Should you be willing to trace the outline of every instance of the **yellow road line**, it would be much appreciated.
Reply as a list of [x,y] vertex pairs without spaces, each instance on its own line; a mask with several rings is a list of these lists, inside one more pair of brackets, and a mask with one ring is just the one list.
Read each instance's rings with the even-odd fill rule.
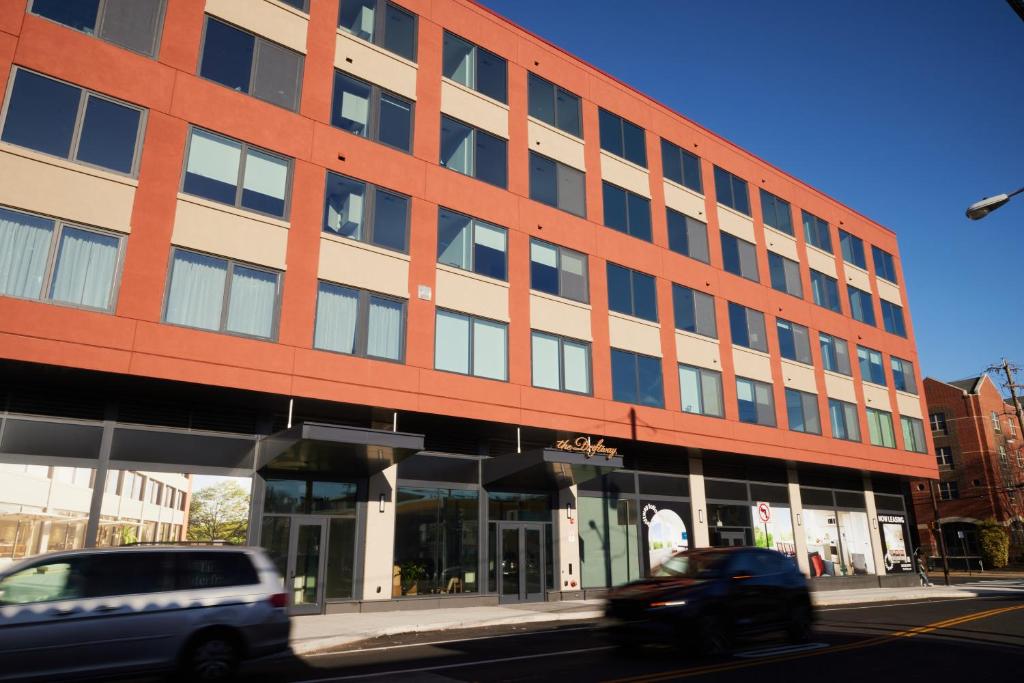
[[865,648],[893,641],[898,638],[908,638],[1013,611],[1024,609],[1024,604],[1009,607],[999,608],[952,618],[903,631],[898,631],[861,641],[833,647],[765,658],[703,666],[611,680],[605,683],[651,683],[678,678],[684,678],[706,674],[754,667],[765,664],[788,661]]

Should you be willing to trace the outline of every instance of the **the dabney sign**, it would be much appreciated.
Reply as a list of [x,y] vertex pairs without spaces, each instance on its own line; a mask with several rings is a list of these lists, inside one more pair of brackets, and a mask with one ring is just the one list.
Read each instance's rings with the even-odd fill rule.
[[579,436],[574,439],[565,439],[557,441],[555,445],[556,449],[564,451],[584,454],[587,458],[591,458],[597,455],[603,455],[610,460],[619,454],[617,448],[605,446],[604,439],[599,439],[595,442],[588,436]]

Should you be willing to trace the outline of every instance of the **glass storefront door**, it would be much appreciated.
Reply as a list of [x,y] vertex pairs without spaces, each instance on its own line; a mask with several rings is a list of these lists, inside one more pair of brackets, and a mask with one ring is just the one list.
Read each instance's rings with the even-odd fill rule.
[[500,602],[521,602],[542,601],[544,597],[545,575],[546,568],[545,551],[544,524],[498,523],[497,528],[497,542],[499,558],[497,579]]
[[300,517],[295,519],[291,540],[289,555],[289,570],[287,582],[290,588],[292,614],[320,613],[323,599],[323,565],[327,522],[322,519],[307,521]]

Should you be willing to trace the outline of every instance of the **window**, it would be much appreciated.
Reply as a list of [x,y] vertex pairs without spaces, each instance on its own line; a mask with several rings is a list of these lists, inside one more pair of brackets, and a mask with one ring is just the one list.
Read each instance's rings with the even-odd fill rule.
[[802,211],[802,216],[805,238],[808,244],[820,249],[829,253],[833,253],[829,227],[828,223],[822,219],[806,211]]
[[31,7],[32,13],[130,50],[152,57],[156,55],[164,8],[164,0],[133,0],[129,2],[114,0],[33,0]]
[[714,171],[717,202],[749,216],[750,212],[747,182],[722,168],[715,166]]
[[902,307],[885,300],[886,299],[880,299],[884,328],[888,332],[901,336],[906,337],[906,332]]
[[338,26],[352,34],[382,47],[391,52],[411,61],[416,62],[417,16],[389,2],[382,0],[342,0],[339,13]]
[[603,109],[599,109],[599,122],[600,144],[601,149],[623,158],[645,168],[647,164],[644,129],[629,121]]
[[144,114],[143,110],[78,87],[20,68],[16,68],[0,140],[48,154],[132,176],[137,174]]
[[761,188],[760,193],[763,221],[765,225],[776,229],[790,235],[794,235],[790,203]]
[[582,217],[586,216],[585,187],[585,174],[581,171],[530,151],[530,198]]
[[759,283],[758,270],[755,245],[725,232],[720,232],[723,257],[723,266],[726,271]]
[[460,173],[471,176],[498,187],[505,188],[507,184],[507,141],[503,139],[472,127],[442,114],[441,121],[441,130],[440,165]]
[[852,376],[847,342],[845,340],[823,333],[819,333],[819,341],[824,369],[830,371]]
[[773,288],[802,299],[802,285],[800,275],[799,263],[776,253],[769,251],[768,256],[771,284]]
[[441,309],[436,310],[435,369],[503,381],[507,381],[507,335],[508,327],[506,323],[471,316]]
[[844,261],[859,268],[866,270],[867,268],[863,242],[860,238],[839,228],[839,237],[841,253]]
[[581,111],[580,98],[576,95],[532,73],[528,73],[528,109],[529,116],[544,122],[576,137],[582,137]]
[[590,343],[575,340],[541,332],[532,331],[532,386],[567,392],[585,394],[591,394],[591,364]]
[[709,257],[707,227],[705,223],[669,208],[667,208],[667,218],[669,245],[670,250],[709,264]]
[[729,307],[729,316],[732,341],[733,345],[742,346],[760,351],[767,352],[764,316],[761,312],[730,302]]
[[609,310],[656,322],[658,321],[655,281],[653,276],[608,262],[607,269]]
[[695,155],[662,138],[661,145],[663,173],[664,177],[699,193],[703,193],[700,159]]
[[398,598],[404,595],[431,595],[435,597],[450,593],[464,594],[477,592],[486,586],[479,583],[478,560],[480,549],[480,522],[479,491],[441,488],[418,488],[399,486],[396,494],[393,555],[396,577],[392,585],[392,597]]
[[309,0],[278,0],[281,2],[303,12],[308,13],[308,6]]
[[810,275],[812,290],[812,294],[814,303],[837,313],[842,313],[838,290],[838,284],[836,279],[813,269],[810,269]]
[[869,430],[870,444],[877,446],[882,446],[888,448],[896,448],[893,429],[892,416],[890,412],[867,408],[866,411]]
[[1001,466],[1007,466],[1008,464],[1007,456],[1005,447],[1003,444],[999,444],[998,447],[999,458]]
[[164,311],[164,322],[202,329],[269,339],[275,337],[279,294],[279,273],[200,253],[174,248]]
[[531,288],[540,291],[585,303],[589,301],[588,267],[586,255],[536,239],[531,239],[530,250]]
[[121,249],[121,237],[107,232],[75,226],[60,220],[55,220],[0,207],[0,295],[53,302],[108,311],[114,308],[116,285]]
[[326,192],[323,229],[325,233],[337,235],[402,252],[407,252],[409,221],[409,197],[328,171]]
[[604,222],[606,226],[646,241],[651,241],[651,224],[650,203],[649,199],[616,186],[602,181],[603,192]]
[[400,361],[404,358],[404,325],[406,304],[403,300],[326,282],[319,282],[313,347],[345,354]]
[[507,280],[507,230],[441,207],[439,212],[438,243],[438,262],[501,280]]
[[995,433],[1001,433],[1000,423],[998,414],[994,410],[991,413],[991,420],[993,429]]
[[781,319],[777,319],[777,330],[780,347],[780,355],[784,358],[811,365],[812,361],[810,350],[809,335],[807,327]]
[[503,103],[507,102],[507,65],[506,60],[445,30],[443,41],[443,75],[453,81]]
[[914,368],[911,362],[892,356],[890,359],[894,383],[894,387],[898,390],[914,394],[917,394],[916,378],[914,372]]
[[789,430],[814,434],[821,434],[821,428],[818,404],[818,399],[816,395],[789,388],[785,388],[785,392]]
[[929,417],[932,431],[943,435],[948,434],[947,423],[944,413],[939,412],[935,413],[931,413]]
[[304,59],[303,55],[271,41],[207,16],[199,70],[199,75],[232,89],[293,111],[298,111]]
[[679,369],[679,375],[682,412],[718,417],[723,417],[723,399],[721,373],[713,370],[680,364]]
[[954,468],[954,466],[951,449],[950,447],[938,447],[936,450],[936,457],[938,468],[941,470],[949,470]]
[[829,405],[830,419],[833,438],[857,442],[861,441],[859,429],[859,420],[856,406],[850,403],[830,398]]
[[898,283],[895,268],[893,256],[889,253],[881,249],[876,246],[872,246],[873,260],[877,277],[884,279],[895,284]]
[[886,387],[886,379],[882,362],[882,354],[878,351],[863,347],[858,346],[857,350],[860,369],[862,380]]
[[872,298],[871,294],[851,286],[847,285],[851,314],[853,318],[863,323],[874,326],[876,324]]
[[291,160],[235,140],[193,127],[189,139],[182,189],[184,193],[282,218],[288,215]]
[[663,390],[661,364],[662,359],[612,348],[611,353],[613,392],[613,399],[617,401],[661,408],[663,404]]
[[773,395],[771,385],[761,382],[740,377],[736,377],[739,414],[739,418],[741,422],[771,426],[776,426]]
[[713,338],[717,338],[717,329],[714,299],[711,295],[676,284],[672,284],[675,328]]
[[912,452],[927,453],[927,446],[924,433],[923,422],[919,419],[905,416],[901,416],[901,423],[905,449]]
[[947,482],[939,482],[938,486],[939,490],[939,496],[941,500],[950,500],[959,498],[958,485],[956,481],[951,481]]
[[1016,438],[1017,434],[1016,426],[1013,418],[1011,413],[1011,417],[1008,418],[1008,424],[1010,436],[1013,438]]
[[362,81],[340,71],[335,71],[331,121],[333,126],[406,152],[412,152],[413,118],[413,103],[370,83]]

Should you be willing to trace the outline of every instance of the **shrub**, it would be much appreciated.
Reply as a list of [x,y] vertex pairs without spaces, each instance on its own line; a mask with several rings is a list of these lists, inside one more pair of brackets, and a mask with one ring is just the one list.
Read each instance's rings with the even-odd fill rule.
[[992,568],[1004,568],[1008,565],[1009,538],[1005,528],[993,519],[988,519],[978,524],[979,541],[981,548],[981,553],[986,566]]

